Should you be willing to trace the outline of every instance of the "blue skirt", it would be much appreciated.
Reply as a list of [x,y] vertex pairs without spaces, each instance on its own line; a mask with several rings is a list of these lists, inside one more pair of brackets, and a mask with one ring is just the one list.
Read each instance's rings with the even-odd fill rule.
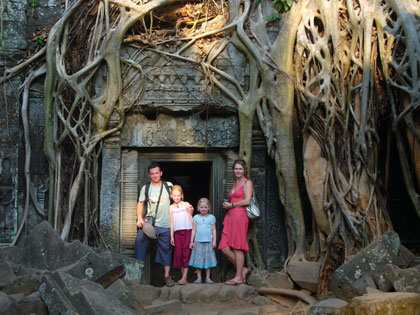
[[194,242],[194,249],[192,250],[191,257],[189,263],[190,266],[195,267],[201,269],[206,269],[211,268],[217,266],[217,262],[214,249],[211,242]]

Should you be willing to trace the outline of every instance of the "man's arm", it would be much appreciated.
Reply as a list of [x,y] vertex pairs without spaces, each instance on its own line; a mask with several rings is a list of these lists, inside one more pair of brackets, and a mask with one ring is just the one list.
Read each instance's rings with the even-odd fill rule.
[[137,227],[142,228],[144,224],[143,216],[144,206],[144,202],[140,202],[140,200],[137,204],[137,211],[136,209],[137,215]]

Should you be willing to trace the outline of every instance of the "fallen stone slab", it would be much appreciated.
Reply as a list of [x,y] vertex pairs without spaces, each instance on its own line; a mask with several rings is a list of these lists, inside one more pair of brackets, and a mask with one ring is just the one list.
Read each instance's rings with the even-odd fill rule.
[[30,234],[22,239],[17,246],[0,248],[0,263],[10,262],[11,263],[21,265],[25,268],[33,268],[39,270],[46,270],[50,272],[61,269],[80,279],[87,279],[95,281],[119,266],[123,266],[125,269],[124,281],[131,282],[140,282],[143,265],[139,260],[97,248],[92,248],[78,241],[74,241],[70,243],[64,242],[51,226],[48,222],[44,221],[35,226]]
[[137,298],[132,294],[130,290],[125,284],[122,280],[119,279],[106,289],[107,293],[119,299],[122,303],[130,308],[135,310],[139,312],[139,314],[143,314],[146,313],[143,306]]
[[48,311],[47,307],[43,301],[39,292],[37,291],[27,296],[26,296],[18,302],[20,309],[24,312],[21,314],[29,314],[44,315],[48,315]]
[[81,280],[74,277],[67,273],[61,271],[57,271],[53,273],[44,275],[42,283],[39,289],[42,298],[48,308],[49,314],[85,314],[89,315],[119,314],[129,315],[140,314],[147,314],[137,309],[133,309],[125,305],[117,298],[113,294],[109,294],[102,286],[94,282],[87,280]]
[[319,277],[321,265],[321,262],[302,261],[297,262],[291,262],[287,268],[287,272],[295,283],[300,287],[308,290],[316,294],[318,288],[319,282]]
[[401,269],[397,267],[393,267],[395,274],[396,272],[396,277],[393,279],[392,284],[396,291],[407,292],[420,293],[420,268],[411,268]]
[[382,314],[403,315],[420,314],[420,294],[404,292],[376,292],[357,297],[352,299],[350,306],[353,314],[361,315]]
[[366,293],[366,287],[370,287],[377,288],[376,282],[380,282],[380,278],[387,264],[393,264],[399,266],[401,261],[398,255],[400,248],[400,240],[397,233],[393,231],[389,231],[362,250],[349,261],[341,266],[333,273],[331,283],[330,289],[336,297],[347,300],[349,300],[353,297],[362,295]]
[[344,315],[347,310],[349,303],[346,301],[340,299],[330,298],[332,299],[328,299],[318,302],[310,307],[310,315]]

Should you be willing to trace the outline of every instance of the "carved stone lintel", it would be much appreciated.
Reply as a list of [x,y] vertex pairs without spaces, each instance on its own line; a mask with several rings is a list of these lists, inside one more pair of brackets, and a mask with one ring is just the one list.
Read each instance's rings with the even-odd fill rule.
[[156,120],[150,121],[142,115],[138,115],[128,116],[125,124],[121,133],[121,146],[146,147],[214,147],[221,148],[234,147],[238,146],[239,140],[239,134],[238,121],[236,116],[221,119],[211,118],[207,121],[202,121],[198,115],[192,115],[187,117],[175,118],[161,113]]

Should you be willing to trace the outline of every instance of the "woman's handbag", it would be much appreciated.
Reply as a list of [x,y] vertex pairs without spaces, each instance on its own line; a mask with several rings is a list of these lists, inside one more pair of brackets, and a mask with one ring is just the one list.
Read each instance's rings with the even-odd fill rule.
[[[246,205],[246,210],[248,218],[251,219],[255,219],[259,218],[260,214],[260,212],[257,201],[255,196],[255,192],[253,190],[253,193],[250,204],[247,207]],[[244,187],[246,183],[247,182],[245,182]]]

